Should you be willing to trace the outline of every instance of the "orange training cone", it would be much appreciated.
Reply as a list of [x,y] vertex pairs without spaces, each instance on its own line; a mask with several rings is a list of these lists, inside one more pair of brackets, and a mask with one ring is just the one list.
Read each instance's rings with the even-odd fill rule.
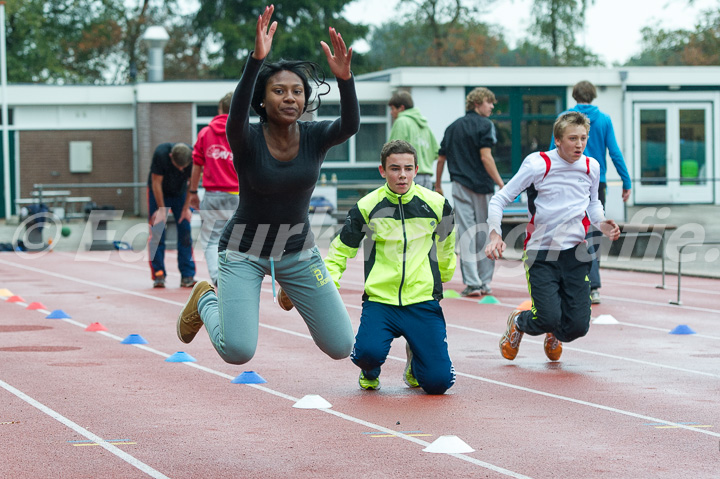
[[45,310],[48,308],[45,306],[40,302],[31,302],[26,308],[26,309],[31,310],[38,310],[42,309]]
[[89,325],[85,328],[85,331],[93,332],[102,331],[107,331],[107,329],[105,326],[98,322],[94,322]]

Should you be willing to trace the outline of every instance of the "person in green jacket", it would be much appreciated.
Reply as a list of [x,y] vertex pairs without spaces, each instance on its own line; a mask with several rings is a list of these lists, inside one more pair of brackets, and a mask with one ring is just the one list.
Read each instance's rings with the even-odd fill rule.
[[365,276],[362,311],[351,359],[361,369],[359,384],[365,390],[380,389],[379,375],[394,339],[403,336],[406,340],[407,361],[403,379],[409,387],[422,387],[428,394],[442,394],[455,383],[455,371],[448,352],[446,324],[439,302],[443,296],[442,283],[451,280],[456,268],[454,214],[449,202],[441,195],[415,184],[413,180],[418,170],[417,152],[411,144],[402,140],[393,140],[383,146],[379,170],[386,183],[359,200],[349,212],[341,232],[332,242],[325,261],[328,271],[338,287],[349,259],[354,258],[362,244],[364,248],[364,268]]
[[409,92],[401,90],[394,93],[388,103],[390,107],[393,124],[390,135],[390,140],[405,140],[413,146],[417,153],[418,172],[414,180],[415,183],[429,189],[433,190],[433,182],[432,177],[434,170],[434,163],[438,156],[439,145],[432,131],[428,125],[428,121],[414,105],[413,98]]

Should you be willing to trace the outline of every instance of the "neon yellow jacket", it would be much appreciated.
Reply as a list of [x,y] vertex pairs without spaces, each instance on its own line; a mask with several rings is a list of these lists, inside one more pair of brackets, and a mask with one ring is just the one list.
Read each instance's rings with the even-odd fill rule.
[[325,263],[337,287],[346,268],[348,259],[355,257],[361,244],[364,243],[364,260],[365,282],[363,300],[401,306],[442,298],[442,283],[451,280],[456,267],[454,217],[451,206],[443,196],[418,185],[413,184],[406,194],[399,195],[391,191],[387,184],[365,196],[350,210],[340,233],[332,242]]

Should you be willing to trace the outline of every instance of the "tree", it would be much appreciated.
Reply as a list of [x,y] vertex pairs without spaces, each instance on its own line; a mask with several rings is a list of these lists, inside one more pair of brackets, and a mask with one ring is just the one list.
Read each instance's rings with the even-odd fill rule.
[[[350,0],[296,0],[276,4],[273,19],[277,21],[279,26],[275,36],[270,59],[277,60],[282,58],[314,61],[322,67],[328,65],[319,43],[321,40],[328,41],[328,27],[335,27],[342,35],[349,46],[354,40],[363,39],[369,30],[366,26],[352,24],[342,17],[340,12]],[[232,1],[200,0],[200,7],[193,20],[194,28],[205,41],[204,47],[209,53],[212,74],[220,78],[230,79],[239,77],[243,66],[253,47],[258,17],[267,4],[267,0],[256,0]],[[363,61],[360,55],[353,55],[353,68],[356,72],[362,67]]]
[[694,30],[656,30],[650,27],[646,27],[641,30],[642,38],[642,48],[641,53],[633,57],[627,62],[628,66],[712,65],[720,65],[720,9],[716,10],[709,10],[702,13],[700,22],[695,26]]
[[548,48],[552,55],[553,65],[574,66],[585,66],[602,64],[597,55],[576,43],[575,32],[579,30],[584,26],[585,18],[585,10],[589,2],[593,4],[594,0],[533,0],[532,15],[535,19],[535,24],[532,31],[539,41],[539,46]]
[[176,54],[167,56],[166,77],[171,78],[175,75],[187,75],[190,71],[204,72],[200,65],[200,54],[192,45],[198,42],[191,32],[187,19],[175,14],[178,0],[138,0],[134,2],[121,0],[6,0],[8,81],[16,82],[64,84],[83,83],[98,84],[131,82],[139,70],[141,78],[146,67],[146,52],[140,38],[147,25],[163,24],[171,30],[171,47]]
[[434,37],[433,32],[436,26],[425,23],[420,23],[415,19],[402,24],[392,22],[373,29],[370,45],[371,49],[366,54],[369,66],[377,70],[403,66],[496,66],[500,64],[500,58],[507,53],[508,48],[501,35],[492,33],[491,27],[473,20],[457,21],[452,25],[444,25],[442,38]]

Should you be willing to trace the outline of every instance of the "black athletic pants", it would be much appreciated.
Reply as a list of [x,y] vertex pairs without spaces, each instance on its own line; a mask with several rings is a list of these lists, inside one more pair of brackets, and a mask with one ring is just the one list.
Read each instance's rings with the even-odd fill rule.
[[591,316],[590,283],[588,277],[591,261],[586,242],[584,242],[573,248],[561,251],[526,251],[524,257],[528,286],[532,302],[531,310],[523,311],[517,318],[518,327],[521,331],[534,336],[552,332],[561,342],[570,342],[588,333]]

